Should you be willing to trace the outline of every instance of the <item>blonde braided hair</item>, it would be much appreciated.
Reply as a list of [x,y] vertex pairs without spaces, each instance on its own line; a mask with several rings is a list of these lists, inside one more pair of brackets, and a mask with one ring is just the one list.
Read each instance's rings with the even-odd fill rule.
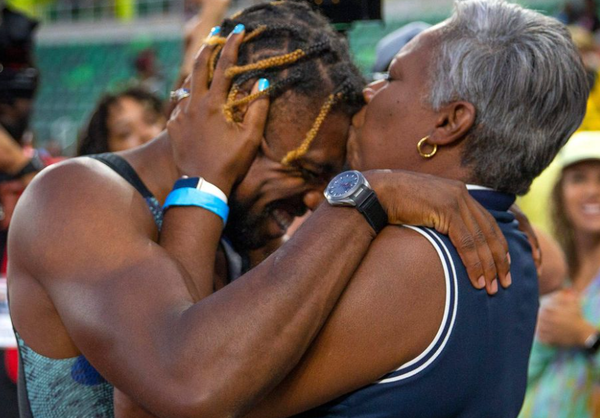
[[[298,148],[287,153],[280,164],[288,165],[305,155],[316,138],[326,119],[334,107],[345,96],[351,101],[344,109],[344,113],[353,111],[358,105],[362,79],[357,69],[353,67],[348,54],[342,49],[335,36],[330,35],[328,29],[321,33],[314,32],[310,22],[317,22],[319,17],[313,17],[309,7],[301,3],[279,1],[253,6],[225,21],[223,34],[228,33],[235,25],[243,22],[251,27],[247,21],[254,22],[255,28],[246,34],[241,43],[246,43],[259,38],[266,46],[265,52],[271,49],[271,34],[278,37],[287,31],[288,47],[293,51],[282,55],[268,57],[249,64],[232,66],[226,70],[225,76],[234,80],[223,109],[224,114],[231,123],[239,122],[239,115],[236,110],[263,96],[277,97],[292,85],[298,84],[298,93],[304,95],[313,90],[310,72],[319,71],[319,65],[313,70],[308,58],[331,56],[331,62],[322,63],[328,68],[337,68],[328,73],[332,84],[338,86],[325,100],[311,128]],[[263,91],[250,94],[238,99],[243,85],[258,78],[269,78],[289,67],[291,72],[283,78],[277,77],[277,81]],[[207,39],[205,43],[216,46],[210,58],[210,79],[214,78],[214,72],[218,58],[226,41],[225,37],[217,35]],[[254,48],[249,46],[240,50],[240,56],[254,53]],[[290,21],[288,15],[306,16],[308,20]],[[272,15],[263,20],[262,11]],[[320,86],[321,91],[325,86],[321,80]],[[299,63],[307,60],[306,65]],[[347,66],[341,67],[345,62]]]
[[281,163],[284,165],[289,165],[294,161],[302,157],[307,153],[310,146],[315,139],[321,127],[332,108],[343,96],[341,92],[336,94],[331,94],[324,103],[311,129],[307,134],[304,140],[299,147],[291,151],[282,159]]

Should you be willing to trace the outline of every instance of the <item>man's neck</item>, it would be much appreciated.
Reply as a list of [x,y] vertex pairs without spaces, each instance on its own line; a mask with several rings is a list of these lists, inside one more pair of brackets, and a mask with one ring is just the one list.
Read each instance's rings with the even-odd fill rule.
[[166,197],[171,190],[175,181],[181,176],[173,158],[169,137],[166,131],[164,131],[150,142],[138,148],[123,153],[123,155],[130,163],[149,189],[162,204]]

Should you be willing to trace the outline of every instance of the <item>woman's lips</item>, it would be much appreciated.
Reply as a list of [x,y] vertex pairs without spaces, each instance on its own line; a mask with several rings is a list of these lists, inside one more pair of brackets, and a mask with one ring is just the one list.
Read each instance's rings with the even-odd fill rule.
[[595,216],[600,215],[600,203],[586,203],[581,206],[581,207],[583,214],[588,215]]

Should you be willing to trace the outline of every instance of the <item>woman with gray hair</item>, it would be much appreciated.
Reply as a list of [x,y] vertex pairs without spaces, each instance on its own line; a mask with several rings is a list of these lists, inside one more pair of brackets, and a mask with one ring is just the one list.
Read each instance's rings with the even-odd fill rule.
[[[285,417],[300,413],[299,417],[321,418],[340,417],[517,417],[526,389],[528,359],[532,344],[538,307],[538,284],[530,247],[508,210],[516,196],[526,192],[534,178],[547,166],[583,120],[589,88],[581,61],[566,29],[559,21],[502,1],[470,0],[457,2],[453,17],[427,30],[405,46],[392,63],[388,79],[371,84],[364,92],[367,106],[354,117],[348,144],[348,159],[355,170],[404,169],[466,182],[471,193],[495,218],[509,245],[512,285],[506,289],[495,286],[496,294],[492,298],[467,285],[466,271],[447,237],[427,229],[389,226],[379,235],[308,353],[292,373],[249,416],[264,418]],[[335,177],[327,190],[330,204],[338,204],[336,195],[351,194],[355,171]],[[372,184],[385,172],[369,178]]]

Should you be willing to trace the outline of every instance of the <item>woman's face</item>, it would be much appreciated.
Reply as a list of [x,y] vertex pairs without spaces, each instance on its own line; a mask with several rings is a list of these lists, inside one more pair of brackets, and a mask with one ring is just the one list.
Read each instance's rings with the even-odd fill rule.
[[348,143],[348,162],[352,168],[359,170],[390,168],[399,168],[418,171],[423,160],[418,153],[417,145],[421,138],[431,134],[437,115],[429,105],[427,100],[429,73],[435,34],[430,30],[422,33],[405,46],[395,58],[389,69],[389,79],[370,84],[363,92],[368,105],[354,117]]
[[600,233],[600,160],[591,160],[578,163],[566,168],[563,174],[563,183],[562,190],[566,215],[576,232],[591,233],[596,234]]
[[141,145],[149,141],[158,135],[165,127],[165,118],[135,99],[126,96],[118,99],[116,103],[109,108],[109,116],[107,122],[108,134],[108,147],[110,152],[117,152],[133,148]]

